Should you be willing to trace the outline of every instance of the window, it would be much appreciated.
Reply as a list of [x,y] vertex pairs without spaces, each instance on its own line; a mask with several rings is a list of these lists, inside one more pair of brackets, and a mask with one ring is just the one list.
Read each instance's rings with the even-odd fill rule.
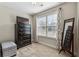
[[53,15],[48,15],[47,18],[47,36],[50,37],[56,37],[57,29],[57,15],[55,14]]
[[39,17],[37,21],[37,29],[38,35],[42,36],[46,36],[46,17]]
[[56,13],[54,14],[40,17],[37,17],[37,35],[40,36],[44,36],[54,38],[52,37],[56,38],[57,34],[56,36],[57,30],[57,14]]

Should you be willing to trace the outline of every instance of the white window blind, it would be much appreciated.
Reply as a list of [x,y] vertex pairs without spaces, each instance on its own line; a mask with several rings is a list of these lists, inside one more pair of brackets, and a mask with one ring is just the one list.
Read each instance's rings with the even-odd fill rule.
[[46,36],[46,17],[41,17],[37,18],[37,34],[41,36]]
[[37,35],[40,36],[44,36],[54,38],[56,38],[57,34],[56,36],[57,32],[57,13],[53,13],[55,14],[51,14],[44,16],[40,17],[42,16],[38,17],[37,18]]

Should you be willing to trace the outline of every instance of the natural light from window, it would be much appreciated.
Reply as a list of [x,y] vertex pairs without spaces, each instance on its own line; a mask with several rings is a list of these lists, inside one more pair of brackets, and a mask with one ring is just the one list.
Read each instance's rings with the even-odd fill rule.
[[43,36],[51,38],[56,38],[57,37],[56,33],[57,35],[57,14],[55,14],[57,13],[45,16],[37,17],[37,21],[36,19],[37,23],[37,35],[39,36]]

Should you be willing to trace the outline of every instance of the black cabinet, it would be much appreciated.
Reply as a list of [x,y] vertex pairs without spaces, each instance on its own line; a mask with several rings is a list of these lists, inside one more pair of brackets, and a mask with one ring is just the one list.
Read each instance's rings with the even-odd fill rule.
[[28,19],[20,17],[17,17],[17,23],[15,25],[15,41],[17,45],[18,48],[24,47],[25,46],[31,44],[31,24],[27,23],[29,22]]

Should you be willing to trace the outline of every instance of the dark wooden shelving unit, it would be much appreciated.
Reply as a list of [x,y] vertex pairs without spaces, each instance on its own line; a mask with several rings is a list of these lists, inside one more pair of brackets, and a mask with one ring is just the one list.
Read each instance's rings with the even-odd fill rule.
[[29,24],[29,19],[24,18],[20,17],[17,16],[17,21],[15,25],[15,43],[17,44],[17,48],[20,48],[28,45],[31,44],[31,24]]

